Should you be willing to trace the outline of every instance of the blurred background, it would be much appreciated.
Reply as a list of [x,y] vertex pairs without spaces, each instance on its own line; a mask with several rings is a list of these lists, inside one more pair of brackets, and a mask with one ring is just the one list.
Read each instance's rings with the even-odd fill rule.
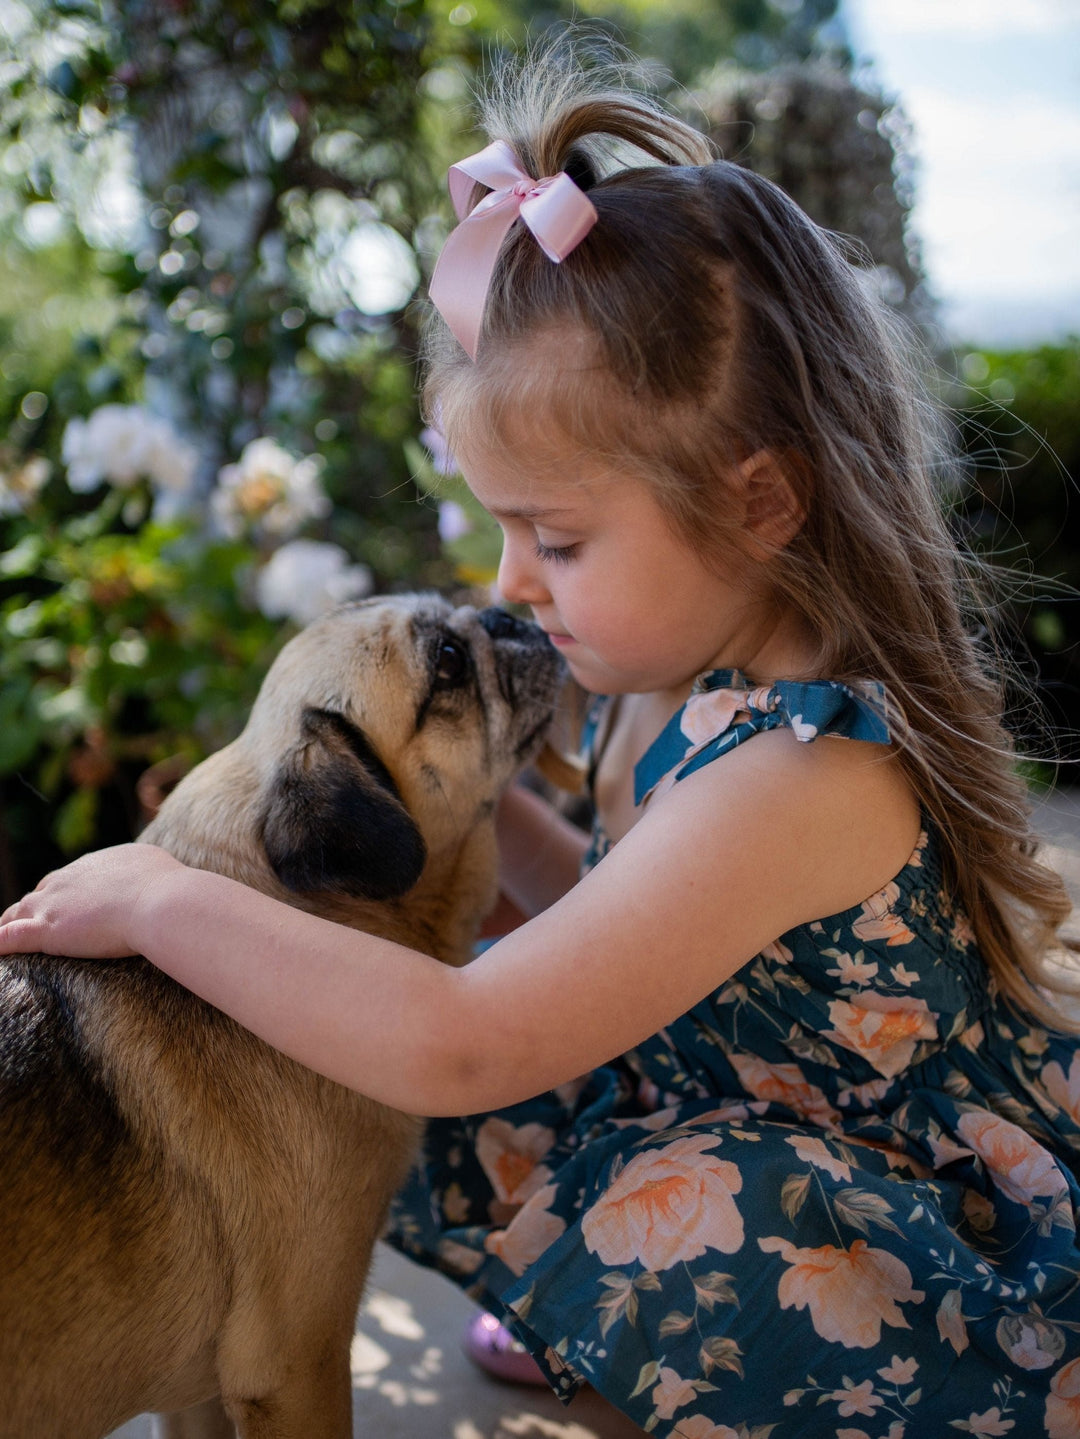
[[821,223],[862,242],[867,281],[921,333],[935,360],[935,386],[956,415],[963,479],[946,496],[960,539],[1013,567],[1001,607],[1051,729],[1027,726],[1032,783],[1071,783],[1080,734],[1080,526],[1073,491],[1080,469],[1080,13],[1072,0],[127,0],[0,0],[0,895],[6,904],[66,856],[130,837],[179,771],[235,734],[271,657],[293,629],[340,599],[401,588],[485,586],[498,546],[417,412],[415,358],[424,284],[450,223],[444,169],[480,143],[471,126],[470,87],[486,59],[573,18],[629,46],[649,83],[734,159],[777,180]]

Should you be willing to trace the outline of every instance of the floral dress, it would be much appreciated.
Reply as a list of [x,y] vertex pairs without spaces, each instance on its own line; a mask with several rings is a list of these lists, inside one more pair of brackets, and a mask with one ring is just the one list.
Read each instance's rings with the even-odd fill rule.
[[[1024,1019],[994,992],[967,921],[944,882],[938,843],[929,825],[899,875],[865,902],[782,935],[698,1005],[619,1060],[557,1090],[499,1112],[429,1123],[423,1157],[396,1205],[390,1238],[402,1251],[447,1273],[508,1324],[537,1357],[564,1399],[586,1381],[649,1433],[683,1439],[938,1439],[951,1433],[1080,1439],[1080,1256],[1075,1225],[1080,1165],[1080,1042]],[[636,767],[639,795],[657,792],[762,730],[785,724],[806,742],[822,735],[884,741],[881,690],[818,682],[751,690],[735,671],[710,672]],[[588,863],[602,862],[607,840],[597,832]]]

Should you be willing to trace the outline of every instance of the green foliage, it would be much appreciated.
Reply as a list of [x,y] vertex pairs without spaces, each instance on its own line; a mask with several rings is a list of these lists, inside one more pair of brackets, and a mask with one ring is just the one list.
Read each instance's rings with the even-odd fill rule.
[[195,759],[231,738],[283,633],[282,627],[251,610],[238,579],[252,560],[248,545],[202,540],[189,523],[138,522],[151,503],[145,485],[127,491],[112,490],[85,512],[58,520],[40,501],[2,527],[6,546],[0,556],[0,787],[7,832],[0,854],[0,871],[10,887],[57,854],[72,854],[94,843],[127,838],[140,824],[135,779],[149,764],[180,753]]
[[1080,752],[1080,510],[1077,487],[1080,480],[1080,336],[1059,344],[1012,352],[970,351],[960,359],[956,383],[948,397],[957,409],[962,446],[969,463],[969,485],[958,516],[965,536],[976,550],[1020,572],[1008,586],[1010,615],[1022,632],[1050,719],[1057,726],[1056,751],[1075,761]]

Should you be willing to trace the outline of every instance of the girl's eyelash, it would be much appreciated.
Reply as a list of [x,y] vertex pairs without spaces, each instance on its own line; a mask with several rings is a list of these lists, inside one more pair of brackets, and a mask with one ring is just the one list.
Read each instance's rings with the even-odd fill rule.
[[561,547],[551,547],[537,541],[535,548],[535,552],[538,558],[543,561],[552,561],[556,563],[567,563],[572,559],[578,548],[577,543]]

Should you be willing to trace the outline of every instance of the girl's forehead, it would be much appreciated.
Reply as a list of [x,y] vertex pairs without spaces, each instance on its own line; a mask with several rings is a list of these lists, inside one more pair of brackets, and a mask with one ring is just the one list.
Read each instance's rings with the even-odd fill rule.
[[579,515],[602,501],[616,478],[613,468],[588,455],[570,440],[560,443],[549,435],[542,444],[482,444],[468,447],[461,459],[463,475],[477,499],[496,517],[517,517],[535,520]]

